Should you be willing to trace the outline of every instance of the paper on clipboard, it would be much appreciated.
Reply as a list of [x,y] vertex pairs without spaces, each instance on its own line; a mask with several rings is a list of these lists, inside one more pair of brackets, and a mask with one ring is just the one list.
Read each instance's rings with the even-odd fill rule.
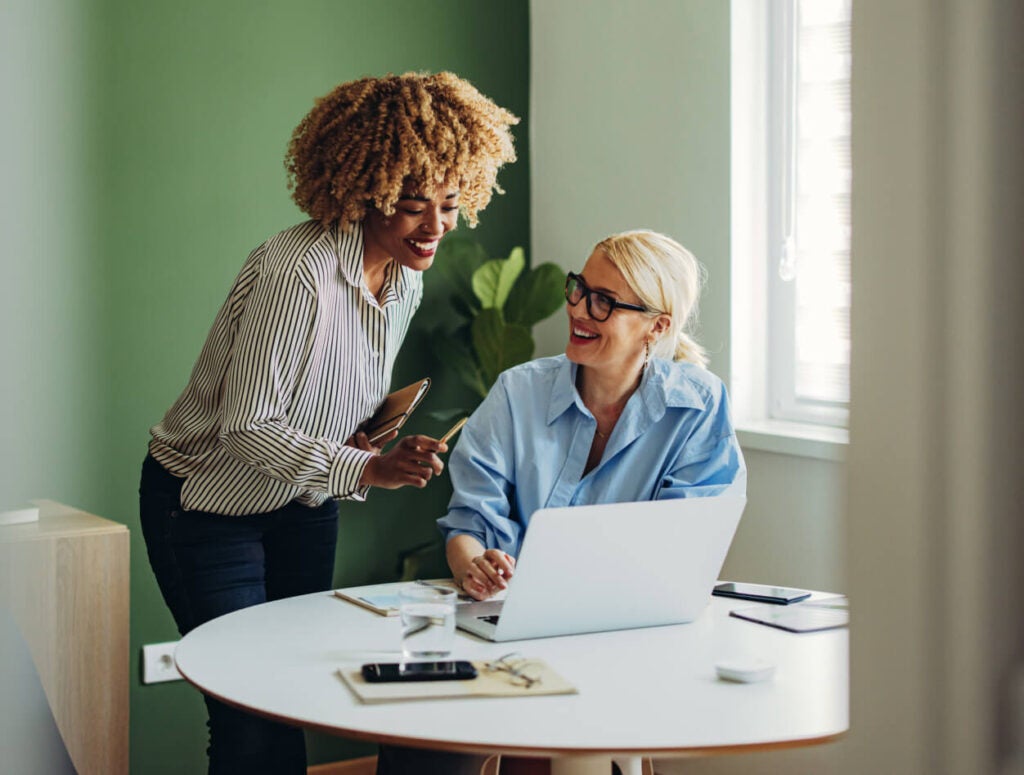
[[[396,616],[399,612],[399,595],[401,588],[411,583],[454,589],[459,594],[459,603],[474,602],[467,596],[463,595],[462,591],[453,579],[431,579],[412,582],[389,582],[362,586],[334,589],[334,596],[384,616]],[[501,599],[498,595],[494,599]]]

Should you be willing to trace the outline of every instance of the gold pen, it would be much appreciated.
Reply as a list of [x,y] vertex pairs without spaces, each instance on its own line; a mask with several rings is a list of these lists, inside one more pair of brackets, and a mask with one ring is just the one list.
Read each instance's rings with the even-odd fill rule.
[[442,443],[446,443],[464,426],[468,419],[468,416],[461,419],[441,437],[440,442]]

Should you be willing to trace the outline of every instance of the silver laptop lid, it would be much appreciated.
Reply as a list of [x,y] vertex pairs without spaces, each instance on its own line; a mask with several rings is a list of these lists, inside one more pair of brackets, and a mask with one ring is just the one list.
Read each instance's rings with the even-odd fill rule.
[[747,500],[740,495],[715,496],[537,510],[532,517],[493,639],[510,640],[680,623],[694,620],[705,609]]

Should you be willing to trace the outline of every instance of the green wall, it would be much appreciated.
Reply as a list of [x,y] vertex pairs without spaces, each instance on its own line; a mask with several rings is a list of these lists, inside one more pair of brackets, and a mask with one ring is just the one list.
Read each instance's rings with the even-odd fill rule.
[[[468,78],[482,91],[524,119],[516,130],[520,160],[499,177],[506,192],[484,214],[477,235],[495,255],[529,241],[527,122],[529,53],[527,2],[427,2],[217,2],[189,0],[160,4],[104,0],[98,20],[100,88],[96,103],[102,160],[95,184],[100,231],[96,272],[102,283],[96,303],[100,313],[100,366],[105,393],[95,409],[104,430],[102,490],[90,506],[97,512],[127,523],[132,532],[132,660],[143,644],[178,638],[150,573],[137,521],[137,477],[151,425],[157,422],[183,386],[214,315],[249,250],[274,233],[304,218],[288,197],[282,158],[293,127],[318,98],[339,82],[367,74],[448,69]],[[435,537],[434,521],[446,503],[445,481],[423,492],[374,493],[367,504],[342,506],[336,582],[352,584],[394,577],[397,551]],[[183,683],[141,686],[133,661],[131,700],[133,773],[201,771],[205,754],[204,712],[197,692]],[[311,763],[364,754],[368,747],[320,737],[311,740]],[[411,351],[401,360],[396,380],[430,368]],[[415,430],[437,430],[424,420]],[[441,385],[434,403],[447,397]]]

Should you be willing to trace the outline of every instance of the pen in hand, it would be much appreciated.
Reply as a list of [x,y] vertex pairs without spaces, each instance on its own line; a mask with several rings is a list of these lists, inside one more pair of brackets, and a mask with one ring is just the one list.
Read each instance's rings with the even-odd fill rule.
[[465,424],[468,420],[468,416],[461,419],[441,437],[440,442],[446,444]]

